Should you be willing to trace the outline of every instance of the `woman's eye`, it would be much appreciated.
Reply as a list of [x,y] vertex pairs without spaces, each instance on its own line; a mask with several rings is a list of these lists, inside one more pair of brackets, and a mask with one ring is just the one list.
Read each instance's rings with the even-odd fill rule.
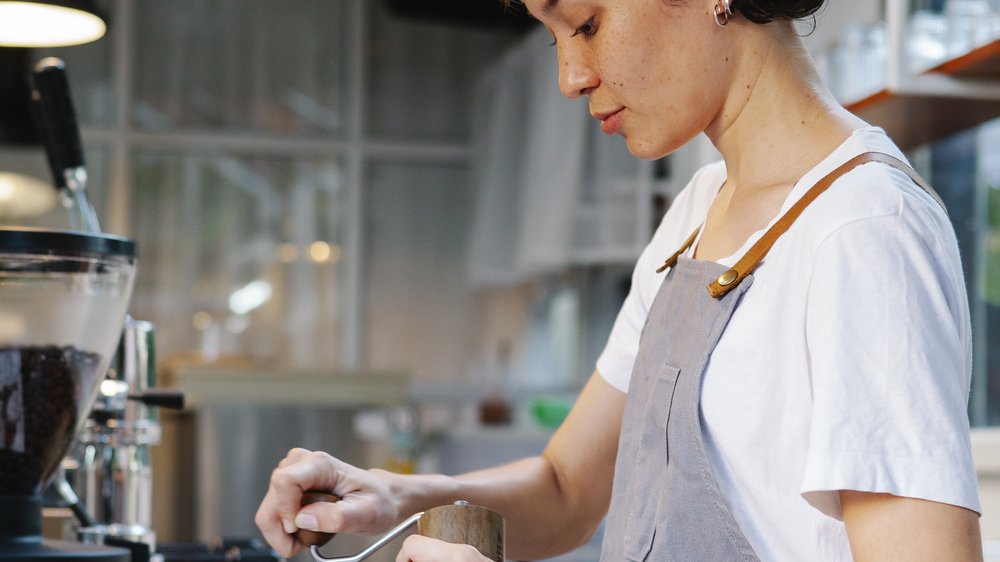
[[585,23],[578,27],[571,37],[574,37],[581,34],[588,36],[593,35],[596,29],[594,21],[594,18],[589,18]]

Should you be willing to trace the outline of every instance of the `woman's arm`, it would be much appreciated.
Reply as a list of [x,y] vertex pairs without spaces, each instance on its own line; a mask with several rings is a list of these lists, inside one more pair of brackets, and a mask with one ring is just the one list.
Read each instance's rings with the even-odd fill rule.
[[[507,533],[507,554],[513,559],[543,558],[572,549],[590,538],[609,506],[617,446],[626,397],[595,372],[579,397],[567,420],[555,433],[541,456],[456,477],[436,475],[398,475],[379,470],[361,470],[323,453],[294,449],[272,474],[268,491],[254,519],[268,541],[281,556],[291,556],[304,548],[291,535],[298,527],[328,532],[379,533],[411,514],[461,499],[493,509],[505,518]],[[302,492],[314,489],[331,491],[344,499],[335,504],[317,503],[301,508]]]
[[839,494],[852,552],[856,562],[891,562],[895,561],[918,562],[976,562],[984,560],[978,515],[971,510],[947,504],[886,494],[841,490]]
[[541,457],[529,459],[504,467],[471,473],[458,477],[459,486],[472,502],[491,507],[505,517],[508,541],[508,557],[515,559],[533,559],[550,557],[584,544],[594,533],[609,507],[619,435],[627,396],[606,382],[596,371],[581,393],[569,416],[551,439]]

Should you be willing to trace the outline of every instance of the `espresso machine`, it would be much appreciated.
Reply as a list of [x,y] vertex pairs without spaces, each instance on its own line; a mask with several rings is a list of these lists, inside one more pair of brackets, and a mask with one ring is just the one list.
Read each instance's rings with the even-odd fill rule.
[[158,407],[183,409],[184,397],[182,391],[156,389],[155,348],[154,332],[152,323],[126,318],[117,352],[104,380],[100,384],[93,408],[79,435],[73,454],[64,459],[63,465],[72,476],[65,486],[61,481],[58,489],[67,505],[74,506],[78,521],[77,536],[81,541],[91,544],[114,544],[128,547],[133,553],[132,562],[149,562],[163,559],[157,553],[156,534],[152,527],[152,469],[150,448],[160,442],[161,432],[158,417]]

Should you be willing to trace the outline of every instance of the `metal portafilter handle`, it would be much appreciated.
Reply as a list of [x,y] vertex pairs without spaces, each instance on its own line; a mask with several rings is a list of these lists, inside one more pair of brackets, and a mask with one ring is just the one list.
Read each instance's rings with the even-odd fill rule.
[[[485,556],[496,562],[504,562],[504,543],[505,527],[503,518],[497,513],[484,507],[472,505],[465,501],[458,501],[453,504],[436,507],[409,517],[360,553],[353,556],[328,558],[319,553],[319,548],[330,540],[335,534],[300,529],[295,534],[298,541],[309,546],[313,558],[318,562],[360,562],[417,524],[417,534],[449,542],[472,545]],[[337,495],[320,491],[310,491],[303,494],[303,505],[324,501],[335,502],[341,500]]]

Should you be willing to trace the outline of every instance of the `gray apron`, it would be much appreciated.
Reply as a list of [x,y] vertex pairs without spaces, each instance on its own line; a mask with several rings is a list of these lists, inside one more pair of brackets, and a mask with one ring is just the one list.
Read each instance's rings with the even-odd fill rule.
[[846,172],[865,162],[883,162],[903,171],[936,198],[932,190],[905,164],[888,155],[867,152],[849,161],[816,183],[731,269],[717,263],[680,257],[694,242],[700,227],[658,271],[668,271],[652,304],[642,334],[628,392],[617,456],[611,504],[606,524],[601,561],[616,562],[621,560],[667,562],[734,562],[759,560],[733,515],[719,487],[705,449],[699,399],[705,366],[740,300],[754,281],[751,273],[777,239],[818,195]]

